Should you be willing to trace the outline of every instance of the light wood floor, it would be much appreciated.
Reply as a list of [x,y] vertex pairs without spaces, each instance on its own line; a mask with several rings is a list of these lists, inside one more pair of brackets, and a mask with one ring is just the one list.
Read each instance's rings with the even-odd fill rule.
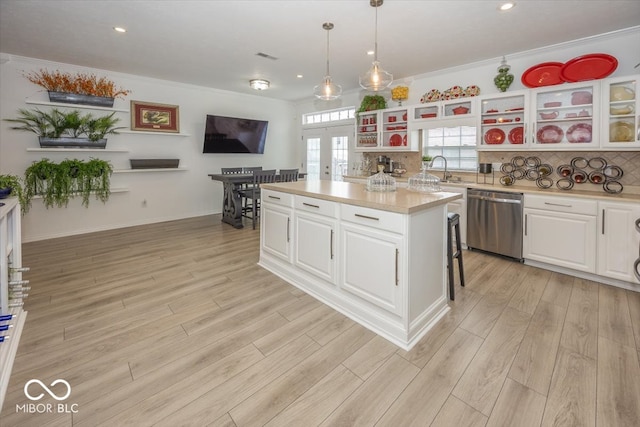
[[[464,252],[467,288],[458,288],[452,309],[410,353],[398,348],[257,266],[259,232],[248,227],[240,231],[220,222],[219,217],[211,216],[24,244],[24,265],[30,266],[31,293],[26,305],[29,313],[0,420],[2,426],[283,426],[617,426],[640,426],[640,294],[550,272],[474,252]],[[22,388],[32,378],[48,384],[59,378],[69,381],[73,393],[64,403],[77,413],[16,413],[16,406],[28,403]],[[38,403],[59,404],[47,395]],[[37,385],[30,386],[31,395],[43,392]],[[64,394],[64,385],[56,385],[53,392]]]

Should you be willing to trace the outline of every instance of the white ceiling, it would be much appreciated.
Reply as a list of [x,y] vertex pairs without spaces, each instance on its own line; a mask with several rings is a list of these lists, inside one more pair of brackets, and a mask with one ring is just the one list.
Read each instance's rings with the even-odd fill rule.
[[[330,53],[331,75],[346,90],[358,88],[358,76],[368,69],[372,60],[365,52],[373,48],[375,10],[367,0],[226,0],[193,1],[131,0],[127,1],[77,0],[0,0],[0,52],[240,92],[255,93],[247,84],[251,78],[263,78],[271,81],[271,88],[260,95],[287,100],[301,100],[311,96],[313,87],[322,80],[326,63],[326,31],[322,29],[323,22],[332,22],[336,26],[330,33]],[[378,10],[379,61],[398,79],[600,34],[640,25],[640,0],[518,0],[515,8],[508,12],[498,12],[499,0],[386,0]],[[128,29],[126,35],[114,32],[114,25]],[[259,52],[274,56],[277,61],[256,56]]]

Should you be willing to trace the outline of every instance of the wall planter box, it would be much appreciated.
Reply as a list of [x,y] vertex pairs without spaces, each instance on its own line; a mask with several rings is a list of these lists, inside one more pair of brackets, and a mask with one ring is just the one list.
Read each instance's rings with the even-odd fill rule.
[[95,141],[93,141],[88,138],[75,138],[67,137],[57,138],[39,137],[39,141],[41,148],[78,148],[99,149],[103,149],[106,147],[107,139],[102,139]]
[[103,97],[90,95],[69,93],[63,92],[48,91],[49,99],[52,102],[86,105],[104,107],[112,108],[114,103],[114,97]]
[[130,159],[131,169],[144,169],[167,168],[177,168],[179,164],[179,159]]

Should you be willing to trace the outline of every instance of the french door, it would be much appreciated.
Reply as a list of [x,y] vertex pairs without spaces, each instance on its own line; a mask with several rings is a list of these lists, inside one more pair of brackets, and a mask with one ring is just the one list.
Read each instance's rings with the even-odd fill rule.
[[343,125],[341,126],[316,128],[304,129],[302,133],[303,137],[302,162],[304,164],[307,175],[306,180],[327,180],[342,181],[342,176],[348,172],[349,156],[349,149],[354,131],[353,125]]

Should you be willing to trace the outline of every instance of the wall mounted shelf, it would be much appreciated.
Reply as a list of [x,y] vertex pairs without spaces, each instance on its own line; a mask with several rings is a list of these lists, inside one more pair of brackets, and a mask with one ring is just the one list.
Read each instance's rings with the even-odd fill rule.
[[71,108],[78,109],[86,109],[107,111],[124,112],[128,113],[131,110],[127,109],[123,109],[108,107],[104,107],[87,105],[81,104],[61,103],[46,101],[34,100],[26,99],[25,102],[27,104],[41,105],[50,106]]
[[117,152],[122,153],[129,152],[129,150],[123,149],[94,149],[72,148],[27,148],[26,151],[33,152]]
[[145,135],[164,136],[177,136],[184,137],[191,136],[191,134],[182,133],[162,132],[145,131],[125,130],[118,130],[119,135],[120,134],[141,134]]
[[119,173],[135,173],[158,172],[166,172],[185,171],[189,169],[181,167],[180,167],[178,168],[159,168],[137,169],[117,169],[113,171],[114,174]]

